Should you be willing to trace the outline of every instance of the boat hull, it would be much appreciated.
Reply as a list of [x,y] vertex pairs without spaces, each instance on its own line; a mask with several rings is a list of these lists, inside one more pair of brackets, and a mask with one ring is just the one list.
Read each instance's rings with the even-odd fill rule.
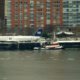
[[45,50],[43,49],[48,50],[54,50],[63,49],[63,46],[60,46],[59,43],[55,42],[49,44],[48,43],[44,44],[40,47],[35,47],[34,50]]
[[59,42],[59,44],[65,48],[80,48],[80,42],[73,41],[75,42]]
[[35,46],[36,47],[41,47],[40,44],[41,43],[19,43],[19,48],[17,49],[22,50],[33,50]]
[[20,42],[21,43],[10,41],[11,42],[7,41],[1,41],[0,44],[0,50],[33,50],[35,46],[36,47],[40,47],[40,43],[30,43],[32,42],[28,43],[24,42],[26,43]]
[[11,42],[4,41],[0,41],[0,50],[16,50],[17,48],[17,42],[9,41]]

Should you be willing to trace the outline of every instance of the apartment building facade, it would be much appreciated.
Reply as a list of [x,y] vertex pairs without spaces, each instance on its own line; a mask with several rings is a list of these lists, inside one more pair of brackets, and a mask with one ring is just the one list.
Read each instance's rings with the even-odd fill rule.
[[63,12],[63,6],[60,4],[62,4],[62,0],[6,0],[5,4],[6,8],[5,6],[6,10],[5,8],[5,16],[7,20],[7,26],[8,28],[15,27],[21,27],[19,28],[28,27],[45,27],[47,25],[54,25],[60,27],[63,25],[63,16],[62,18]]
[[66,27],[76,27],[80,26],[80,0],[63,0],[63,26]]

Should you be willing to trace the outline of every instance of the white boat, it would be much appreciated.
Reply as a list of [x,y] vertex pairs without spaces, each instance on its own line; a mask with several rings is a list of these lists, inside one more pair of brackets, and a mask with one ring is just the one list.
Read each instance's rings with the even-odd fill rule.
[[52,42],[54,43],[48,42],[44,44],[43,43],[42,47],[34,47],[34,50],[52,50],[59,49],[63,49],[63,46],[60,46],[58,42]]
[[63,47],[64,46],[60,46],[58,42],[54,42],[49,44],[44,46],[46,47],[44,48],[52,50],[57,49],[62,49]]

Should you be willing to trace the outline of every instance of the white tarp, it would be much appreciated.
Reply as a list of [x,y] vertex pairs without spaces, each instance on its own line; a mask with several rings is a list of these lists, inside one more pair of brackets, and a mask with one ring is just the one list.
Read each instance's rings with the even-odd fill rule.
[[72,32],[68,32],[63,31],[59,32],[55,35],[62,35],[60,34],[70,35],[74,35],[74,33]]

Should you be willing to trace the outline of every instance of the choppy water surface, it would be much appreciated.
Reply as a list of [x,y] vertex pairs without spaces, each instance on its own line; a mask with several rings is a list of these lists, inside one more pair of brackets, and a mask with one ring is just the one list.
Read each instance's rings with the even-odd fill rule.
[[44,51],[46,50],[39,51],[35,50],[36,51],[0,51],[0,80],[80,80],[80,49],[67,49],[65,50],[48,50]]

